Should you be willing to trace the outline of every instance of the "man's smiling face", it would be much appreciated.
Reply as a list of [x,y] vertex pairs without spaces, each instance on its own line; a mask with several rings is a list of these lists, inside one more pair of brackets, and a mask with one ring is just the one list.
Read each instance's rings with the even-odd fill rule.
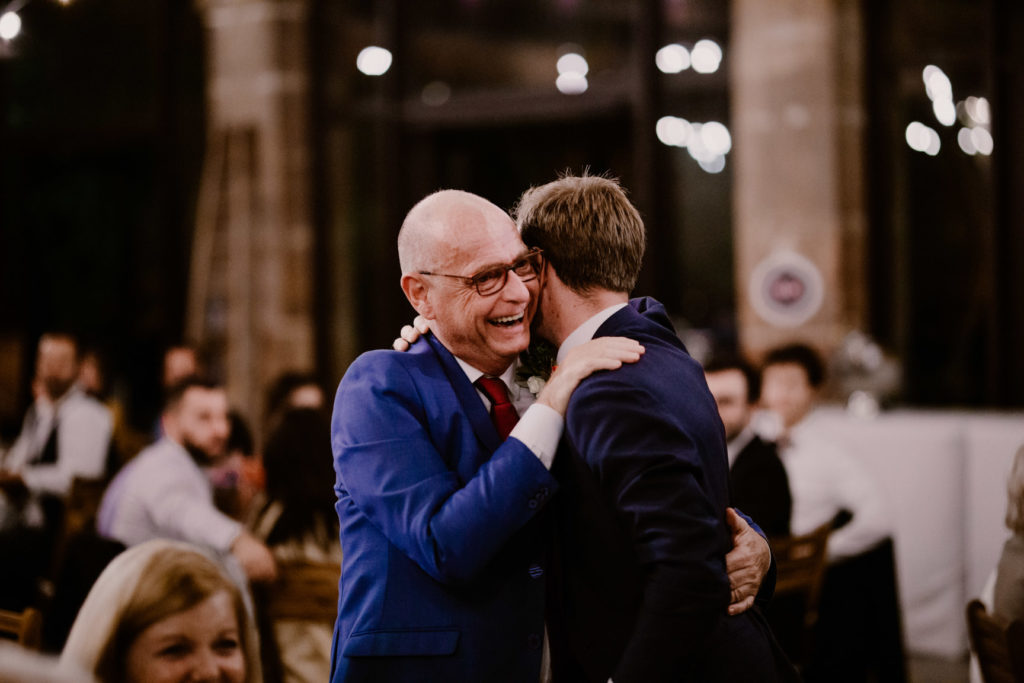
[[[445,277],[427,277],[434,314],[430,324],[435,334],[453,354],[488,374],[500,374],[530,342],[530,325],[535,311],[540,282],[535,278],[524,281],[514,272],[508,272],[504,286],[498,292],[485,296],[480,294],[475,287],[457,279]],[[458,208],[456,220],[451,221],[446,238],[440,243],[434,272],[471,277],[491,268],[510,265],[523,257],[528,251],[520,239],[516,226],[506,214],[496,207],[467,206]]]

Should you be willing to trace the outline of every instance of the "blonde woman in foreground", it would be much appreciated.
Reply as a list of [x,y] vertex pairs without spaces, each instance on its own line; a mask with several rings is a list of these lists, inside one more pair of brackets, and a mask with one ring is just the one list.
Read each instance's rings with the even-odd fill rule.
[[218,681],[226,683],[262,683],[255,626],[241,588],[215,560],[193,546],[174,541],[156,540],[137,545],[115,558],[98,579],[77,616],[60,660],[62,667],[75,667],[92,673],[100,682],[157,683],[165,681]]

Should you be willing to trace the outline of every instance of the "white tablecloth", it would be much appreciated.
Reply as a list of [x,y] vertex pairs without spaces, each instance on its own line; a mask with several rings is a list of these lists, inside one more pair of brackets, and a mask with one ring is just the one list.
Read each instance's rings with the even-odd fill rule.
[[851,417],[839,409],[825,409],[822,414],[852,454],[860,458],[885,492],[893,519],[898,577],[906,646],[911,652],[950,657],[962,657],[967,651],[965,612],[967,600],[978,595],[997,561],[1008,532],[1003,523],[1006,501],[1006,480],[1015,452],[1024,442],[1024,414],[997,414],[964,412],[896,410],[866,419]]

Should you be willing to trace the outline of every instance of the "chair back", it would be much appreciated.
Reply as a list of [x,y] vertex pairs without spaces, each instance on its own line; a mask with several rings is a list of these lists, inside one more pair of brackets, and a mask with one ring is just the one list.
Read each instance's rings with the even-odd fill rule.
[[341,566],[337,563],[319,563],[304,561],[279,562],[278,568],[279,578],[272,584],[265,587],[263,608],[268,618],[274,621],[285,619],[294,619],[308,621],[318,621],[333,625],[337,614],[338,586]]
[[803,621],[805,629],[812,630],[818,619],[818,607],[826,565],[827,541],[833,526],[828,523],[805,535],[773,539],[771,545],[777,568],[775,596],[795,594],[804,596],[804,610]]
[[977,656],[984,683],[1024,683],[1024,622],[1017,620],[1009,622],[994,614],[989,614],[981,600],[974,599],[967,605],[966,614],[969,635],[971,646]]
[[20,645],[27,649],[40,650],[42,639],[42,616],[40,611],[29,606],[22,612],[0,610],[0,637],[16,641]]
[[794,665],[801,670],[807,666],[813,649],[813,636],[818,619],[818,610],[826,566],[827,541],[832,528],[829,523],[805,535],[776,538],[771,539],[770,543],[777,570],[776,584],[774,596],[766,611],[766,615],[776,637]]

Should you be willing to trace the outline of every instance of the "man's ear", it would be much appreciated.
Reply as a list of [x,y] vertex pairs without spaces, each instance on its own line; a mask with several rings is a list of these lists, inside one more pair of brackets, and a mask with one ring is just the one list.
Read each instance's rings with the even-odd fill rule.
[[418,314],[429,320],[434,319],[434,313],[429,294],[429,288],[427,284],[419,274],[413,273],[408,273],[402,276],[401,283],[402,289],[410,303]]
[[543,269],[542,269],[540,277],[542,287],[546,289],[551,286],[555,286],[556,288],[562,284],[562,282],[553,266],[550,262],[545,260]]

